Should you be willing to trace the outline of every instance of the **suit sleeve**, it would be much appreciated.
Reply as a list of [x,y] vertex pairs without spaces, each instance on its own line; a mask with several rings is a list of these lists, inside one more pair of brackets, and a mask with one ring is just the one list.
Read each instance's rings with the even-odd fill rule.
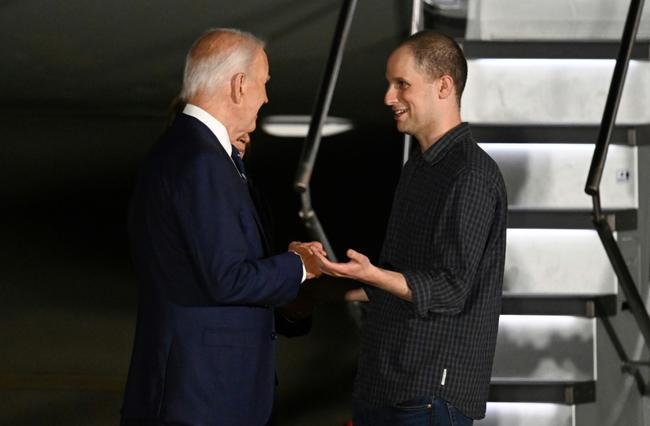
[[302,275],[302,262],[296,254],[289,252],[265,258],[259,258],[261,243],[259,234],[255,224],[250,204],[235,202],[241,195],[240,182],[233,180],[229,164],[219,157],[219,153],[203,152],[186,173],[177,191],[175,200],[180,224],[198,283],[215,303],[224,304],[277,306],[288,303],[296,296]]
[[440,216],[441,220],[436,226],[435,242],[443,242],[446,249],[432,260],[429,268],[425,269],[403,271],[408,286],[412,292],[413,307],[419,316],[426,317],[432,313],[439,314],[454,315],[461,312],[472,289],[474,278],[484,253],[495,213],[496,201],[492,184],[487,177],[477,172],[468,171],[461,175],[456,181],[447,197]]

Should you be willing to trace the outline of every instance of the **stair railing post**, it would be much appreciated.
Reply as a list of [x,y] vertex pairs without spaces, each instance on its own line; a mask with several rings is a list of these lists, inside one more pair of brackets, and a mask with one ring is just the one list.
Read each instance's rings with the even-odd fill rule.
[[311,238],[322,243],[331,260],[336,261],[336,257],[322,226],[312,206],[310,191],[310,181],[320,144],[322,132],[322,128],[328,114],[339,72],[345,46],[348,36],[357,0],[344,0],[337,23],[328,59],[319,90],[308,132],[303,148],[294,184],[295,190],[300,193],[302,206],[299,214]]
[[623,256],[614,237],[610,225],[602,211],[599,190],[608,150],[624,85],[633,45],[637,33],[643,7],[644,0],[631,0],[618,54],[604,110],[597,142],[595,148],[584,192],[592,196],[593,204],[593,222],[617,277],[631,312],[645,340],[646,346],[650,349],[650,317]]

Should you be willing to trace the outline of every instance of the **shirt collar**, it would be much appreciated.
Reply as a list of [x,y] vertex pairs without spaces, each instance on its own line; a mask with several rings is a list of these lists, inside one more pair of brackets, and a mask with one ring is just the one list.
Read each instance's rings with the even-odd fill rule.
[[230,157],[232,153],[232,147],[228,132],[222,123],[208,112],[197,106],[188,103],[184,108],[182,112],[187,115],[194,117],[209,128],[229,155]]
[[435,143],[424,152],[423,151],[422,156],[428,163],[433,164],[446,153],[451,146],[459,139],[471,133],[468,123],[464,122],[451,129],[446,133]]

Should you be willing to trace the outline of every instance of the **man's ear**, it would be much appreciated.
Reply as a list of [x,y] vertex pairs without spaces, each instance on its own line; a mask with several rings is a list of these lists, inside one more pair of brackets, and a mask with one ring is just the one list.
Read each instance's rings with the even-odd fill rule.
[[440,99],[445,99],[452,95],[455,89],[454,82],[452,77],[448,75],[444,75],[440,77],[438,89],[438,95]]
[[244,94],[244,90],[245,80],[246,77],[244,73],[237,73],[232,77],[231,82],[231,93],[232,101],[236,104],[242,103],[241,102]]

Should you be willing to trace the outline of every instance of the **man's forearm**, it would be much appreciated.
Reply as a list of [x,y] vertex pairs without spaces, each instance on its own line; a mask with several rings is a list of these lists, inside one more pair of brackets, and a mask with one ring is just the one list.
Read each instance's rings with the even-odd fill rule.
[[406,301],[412,301],[412,294],[411,290],[408,286],[404,275],[398,272],[388,270],[377,267],[374,267],[372,271],[369,275],[366,283],[388,292]]
[[[379,288],[407,301],[412,301],[412,293],[403,274],[396,272],[383,269],[372,264],[366,256],[349,248],[347,254],[350,260],[348,263],[336,263],[330,261],[319,253],[315,254],[318,258],[323,272],[332,276],[351,279]],[[367,299],[367,296],[363,290],[363,294],[354,292],[346,295],[346,300],[355,300],[362,301],[356,297]]]

